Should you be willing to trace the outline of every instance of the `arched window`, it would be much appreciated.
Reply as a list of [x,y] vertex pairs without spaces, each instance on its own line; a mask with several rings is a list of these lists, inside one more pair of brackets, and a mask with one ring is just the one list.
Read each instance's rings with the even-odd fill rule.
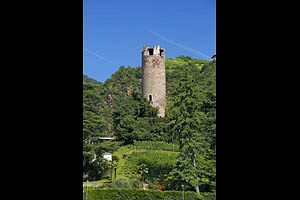
[[149,101],[152,102],[152,95],[149,95]]

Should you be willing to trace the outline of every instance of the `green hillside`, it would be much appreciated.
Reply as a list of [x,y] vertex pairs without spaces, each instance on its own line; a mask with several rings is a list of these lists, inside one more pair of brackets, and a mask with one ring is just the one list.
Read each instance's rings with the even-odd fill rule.
[[[216,67],[216,61],[207,61],[181,56],[179,57],[166,59],[167,101],[166,118],[157,118],[157,109],[153,108],[147,101],[142,99],[142,70],[140,66],[134,68],[121,66],[119,70],[103,83],[96,81],[84,75],[83,86],[83,132],[84,180],[98,180],[110,178],[109,168],[111,164],[102,158],[103,152],[113,152],[118,178],[106,187],[120,187],[127,184],[134,188],[138,188],[143,179],[153,190],[162,183],[167,190],[180,190],[183,183],[189,191],[214,192],[216,185]],[[98,136],[113,136],[113,141],[98,141]],[[159,170],[164,170],[164,174],[158,174]],[[169,149],[175,145],[176,149]],[[142,145],[140,149],[136,148]]]
[[85,83],[98,84],[102,84],[102,83],[96,80],[91,78],[86,75],[83,75],[83,82]]

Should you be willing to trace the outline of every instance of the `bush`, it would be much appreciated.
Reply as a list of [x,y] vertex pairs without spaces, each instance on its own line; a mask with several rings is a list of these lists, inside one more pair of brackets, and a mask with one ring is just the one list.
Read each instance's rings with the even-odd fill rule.
[[[178,191],[162,191],[148,190],[126,189],[89,189],[88,194],[88,199],[93,200],[169,200],[182,199],[182,192]],[[204,200],[202,196],[194,192],[185,192],[184,194],[185,200]],[[85,199],[85,193],[84,192],[83,199]]]
[[138,183],[137,183],[132,180],[130,180],[122,178],[119,178],[115,180],[112,185],[113,188],[128,188],[133,189],[131,188],[136,188],[138,187]]

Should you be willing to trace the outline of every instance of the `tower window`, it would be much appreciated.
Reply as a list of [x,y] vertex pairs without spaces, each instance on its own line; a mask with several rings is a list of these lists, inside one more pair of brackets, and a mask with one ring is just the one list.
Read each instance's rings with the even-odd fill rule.
[[165,50],[160,49],[160,56],[162,56],[162,55],[164,51]]
[[152,102],[152,95],[149,95],[149,101]]
[[153,55],[153,48],[149,48],[149,55]]

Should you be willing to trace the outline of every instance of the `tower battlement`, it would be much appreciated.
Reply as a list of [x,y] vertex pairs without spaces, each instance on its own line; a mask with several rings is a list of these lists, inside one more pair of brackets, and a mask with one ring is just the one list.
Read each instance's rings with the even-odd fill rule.
[[156,46],[155,44],[154,48],[149,48],[149,45],[148,45],[144,47],[143,47],[142,51],[142,55],[145,56],[154,55],[158,55],[164,57],[165,57],[165,47],[160,48],[160,45],[158,45]]
[[150,48],[147,44],[142,50],[142,71],[143,75],[142,84],[142,88],[143,98],[145,98],[150,102],[153,107],[158,107],[159,111],[158,116],[163,117],[165,116],[166,98],[166,86],[165,63],[165,47],[160,48],[160,45],[154,46],[154,48]]

